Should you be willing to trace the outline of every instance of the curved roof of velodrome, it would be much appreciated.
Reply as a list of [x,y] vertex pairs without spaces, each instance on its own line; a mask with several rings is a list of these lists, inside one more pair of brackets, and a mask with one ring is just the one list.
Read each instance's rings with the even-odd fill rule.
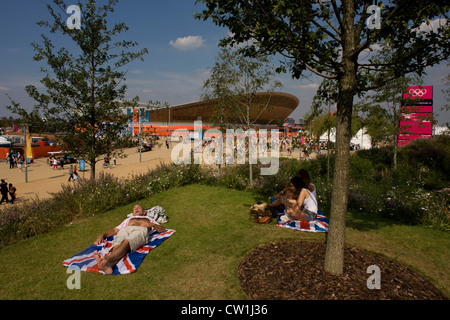
[[[299,99],[293,95],[287,93],[275,92],[265,92],[263,93],[257,93],[253,99],[254,103],[263,104],[267,104],[269,106],[259,116],[256,122],[258,124],[280,124],[294,111],[299,104]],[[205,100],[170,107],[170,118],[171,123],[183,123],[192,122],[197,120],[201,117],[202,122],[208,122],[214,112],[214,103],[218,100]],[[149,122],[167,122],[169,117],[169,108],[162,108],[151,111],[149,115]],[[256,112],[262,112],[258,109],[252,117],[253,119],[257,116]]]

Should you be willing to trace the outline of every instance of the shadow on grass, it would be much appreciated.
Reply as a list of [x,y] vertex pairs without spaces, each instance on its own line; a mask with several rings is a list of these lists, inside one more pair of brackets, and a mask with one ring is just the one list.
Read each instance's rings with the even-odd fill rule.
[[361,231],[367,231],[385,228],[386,227],[390,227],[396,225],[404,224],[391,219],[385,218],[371,214],[362,212],[347,212],[346,227]]

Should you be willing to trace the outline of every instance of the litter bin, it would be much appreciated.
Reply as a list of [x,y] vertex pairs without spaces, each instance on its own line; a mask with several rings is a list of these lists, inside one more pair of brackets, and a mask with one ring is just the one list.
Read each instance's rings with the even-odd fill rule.
[[85,161],[83,160],[79,160],[80,170],[83,171],[85,170]]

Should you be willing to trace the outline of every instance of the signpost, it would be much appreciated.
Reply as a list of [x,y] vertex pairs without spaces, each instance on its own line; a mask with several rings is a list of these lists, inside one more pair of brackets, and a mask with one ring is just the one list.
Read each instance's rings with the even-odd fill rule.
[[410,86],[404,94],[401,112],[398,142],[399,146],[408,144],[410,142],[415,139],[422,138],[431,138],[432,136],[433,97],[433,86]]

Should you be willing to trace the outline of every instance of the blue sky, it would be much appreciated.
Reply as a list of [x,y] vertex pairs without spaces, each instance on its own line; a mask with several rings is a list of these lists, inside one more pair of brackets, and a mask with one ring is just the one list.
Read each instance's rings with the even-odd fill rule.
[[[114,12],[109,18],[116,22],[125,22],[130,29],[123,35],[127,39],[139,42],[141,48],[146,48],[150,51],[145,57],[144,62],[138,61],[127,65],[127,98],[131,99],[138,95],[143,102],[155,100],[175,105],[198,101],[202,93],[201,86],[208,76],[208,70],[213,66],[215,57],[218,51],[218,41],[226,35],[227,30],[216,26],[210,21],[201,21],[193,19],[193,13],[202,11],[200,5],[195,5],[195,0],[122,0],[116,7]],[[50,1],[32,0],[18,0],[12,1],[0,0],[0,40],[0,116],[12,115],[4,106],[10,103],[5,93],[24,106],[32,107],[33,103],[24,91],[25,86],[31,84],[41,87],[39,81],[43,76],[40,72],[41,64],[32,60],[33,52],[32,41],[41,42],[40,34],[47,31],[34,23],[41,20],[51,20],[45,4]],[[300,101],[299,106],[290,116],[297,120],[309,110],[313,96],[322,79],[312,76],[308,79],[298,80],[291,79],[289,74],[277,76],[283,84],[281,91],[295,95]],[[445,62],[440,65],[429,69],[424,85],[434,85],[434,110],[439,114],[438,121],[442,123],[449,120],[450,114],[438,110],[445,102],[441,91],[444,87],[441,79],[449,73]],[[277,65],[276,59],[272,62]]]

